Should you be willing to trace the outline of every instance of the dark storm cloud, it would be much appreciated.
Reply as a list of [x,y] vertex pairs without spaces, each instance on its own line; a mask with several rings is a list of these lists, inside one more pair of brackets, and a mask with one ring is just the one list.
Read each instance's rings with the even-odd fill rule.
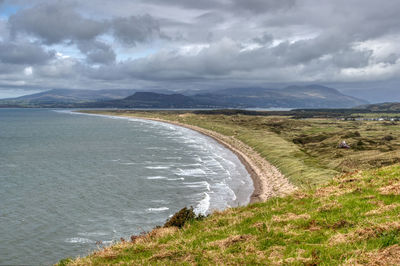
[[272,35],[267,33],[265,33],[261,36],[253,38],[253,41],[259,44],[263,45],[267,44],[271,44],[273,40],[274,39]]
[[81,52],[87,56],[87,60],[89,64],[93,63],[94,64],[110,64],[115,62],[116,56],[116,55],[114,51],[111,46],[102,42],[96,41],[81,41],[83,42],[78,42],[78,47]]
[[11,74],[17,72],[22,72],[24,68],[22,65],[11,64],[9,63],[4,63],[0,62],[0,75]]
[[11,31],[14,35],[21,32],[24,32],[38,37],[48,44],[58,43],[67,40],[89,40],[94,38],[100,34],[106,32],[107,26],[104,22],[100,22],[84,17],[78,13],[73,5],[60,2],[55,2],[57,3],[42,4],[21,11],[13,15],[8,19],[11,26]]
[[273,53],[277,56],[285,58],[288,64],[306,63],[314,59],[316,59],[326,55],[334,53],[343,49],[346,49],[349,45],[348,41],[342,36],[337,37],[335,33],[324,33],[314,38],[304,40],[300,40],[293,43],[286,41],[273,48]]
[[0,61],[4,63],[13,64],[26,64],[31,65],[42,64],[48,61],[53,58],[55,53],[52,51],[49,52],[44,50],[42,47],[36,44],[28,43],[8,43],[0,42]]
[[160,33],[159,23],[153,18],[149,15],[145,15],[141,16],[132,16],[125,18],[118,18],[114,19],[111,23],[111,27],[113,31],[114,36],[119,40],[126,44],[131,45],[135,45],[139,42],[144,42],[149,40],[152,36],[159,35]]
[[[9,18],[9,22],[12,35],[16,35],[20,33],[26,33],[39,38],[46,44],[54,44],[66,41],[92,41],[101,34],[105,34],[110,31],[119,40],[124,44],[135,45],[140,42],[148,41],[152,37],[160,35],[159,22],[148,14],[144,15],[97,20],[86,17],[79,13],[76,4],[59,1],[52,3],[43,3],[16,13]],[[108,52],[109,59],[112,53]],[[94,56],[98,58],[103,56]]]

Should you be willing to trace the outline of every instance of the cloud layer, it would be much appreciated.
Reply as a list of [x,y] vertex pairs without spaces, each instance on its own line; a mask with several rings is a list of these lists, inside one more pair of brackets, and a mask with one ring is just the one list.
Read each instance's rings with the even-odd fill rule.
[[215,89],[236,86],[268,86],[272,84],[305,83],[344,84],[354,88],[367,82],[387,82],[393,85],[400,73],[400,17],[398,13],[400,2],[396,0],[377,1],[349,0],[325,1],[303,0],[205,0],[201,1],[189,0],[135,0],[89,0],[85,1],[65,0],[33,0],[28,2],[20,0],[0,1],[0,10],[13,10],[0,18],[0,89],[93,88],[130,88],[143,89],[164,88],[176,90]]

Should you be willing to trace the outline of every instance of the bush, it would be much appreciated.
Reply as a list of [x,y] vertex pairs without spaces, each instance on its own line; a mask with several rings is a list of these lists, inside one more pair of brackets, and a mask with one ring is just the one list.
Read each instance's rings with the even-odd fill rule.
[[359,137],[362,135],[357,131],[353,131],[355,132],[350,132],[344,135],[345,138],[352,138]]
[[299,137],[293,139],[293,143],[297,144],[301,144],[304,145],[310,143],[315,143],[320,142],[331,137],[330,135],[326,135],[323,134],[319,135],[315,135],[311,136],[303,135]]
[[383,140],[388,141],[394,140],[395,138],[391,135],[387,135],[383,137]]
[[196,218],[196,216],[193,210],[193,206],[189,208],[185,207],[173,215],[164,225],[164,227],[171,227],[175,226],[179,228],[182,228],[186,222],[190,221]]
[[65,259],[61,259],[58,263],[59,266],[62,266],[70,264],[73,260],[70,258],[63,258]]
[[367,148],[364,146],[364,142],[362,140],[358,140],[358,141],[353,147],[354,149],[359,150],[364,150]]

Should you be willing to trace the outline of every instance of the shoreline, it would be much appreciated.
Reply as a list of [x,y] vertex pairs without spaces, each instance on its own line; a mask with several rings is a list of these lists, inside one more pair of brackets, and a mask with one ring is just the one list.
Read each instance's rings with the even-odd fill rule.
[[[196,126],[168,120],[156,118],[152,118],[132,115],[127,115],[111,114],[117,117],[121,117],[134,118],[166,123],[190,129],[198,132],[213,139],[234,153],[245,167],[253,182],[254,190],[250,198],[249,204],[253,203],[266,201],[268,199],[274,197],[279,197],[287,195],[296,190],[296,187],[290,183],[288,179],[274,166],[262,157],[249,146],[233,137],[226,136],[214,131],[206,129]],[[101,112],[96,114],[102,114]]]

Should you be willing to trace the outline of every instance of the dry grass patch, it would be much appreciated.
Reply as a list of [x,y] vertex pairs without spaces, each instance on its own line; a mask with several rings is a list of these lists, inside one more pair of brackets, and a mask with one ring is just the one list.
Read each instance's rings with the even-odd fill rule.
[[309,196],[309,194],[304,192],[305,191],[296,190],[295,192],[290,195],[295,199],[299,200],[301,199],[308,198]]
[[347,234],[339,233],[338,233],[334,235],[329,239],[328,243],[332,246],[333,245],[335,245],[345,243],[347,242],[348,238]]
[[242,242],[247,242],[252,239],[255,238],[251,235],[234,235],[236,236],[231,236],[225,239],[214,241],[209,243],[210,246],[217,246],[222,249],[228,248],[234,244]]
[[400,222],[386,222],[388,223],[377,224],[371,225],[367,227],[358,228],[353,231],[346,234],[338,233],[332,236],[329,241],[331,245],[342,244],[342,243],[362,241],[378,237],[386,232],[393,231],[400,231]]
[[334,209],[341,208],[342,206],[338,201],[334,200],[333,200],[329,202],[324,204],[317,209],[318,212],[323,212],[330,211]]
[[367,253],[364,261],[369,265],[400,265],[400,245],[396,244],[383,249]]
[[284,252],[286,249],[286,247],[284,246],[273,246],[269,248],[269,254],[268,258],[273,262],[277,263],[282,261],[284,257]]
[[293,213],[289,213],[281,215],[276,215],[272,217],[272,221],[275,222],[287,222],[302,219],[309,219],[312,217],[308,214],[302,214],[298,215]]
[[388,185],[388,186],[383,187],[377,190],[383,195],[400,195],[400,182],[396,182],[396,183]]
[[368,216],[371,215],[379,215],[389,211],[391,211],[399,207],[400,207],[400,204],[398,203],[392,203],[394,204],[386,205],[380,205],[379,208],[372,210],[364,214]]
[[186,252],[178,251],[163,251],[154,255],[149,258],[149,261],[160,261],[164,260],[175,261],[180,261],[178,262],[183,263],[187,262],[191,264],[194,263],[194,260],[192,255]]
[[336,196],[340,196],[344,194],[349,193],[353,190],[349,188],[345,189],[341,188],[338,186],[328,186],[326,187],[322,187],[317,189],[314,195],[316,197],[325,197]]

